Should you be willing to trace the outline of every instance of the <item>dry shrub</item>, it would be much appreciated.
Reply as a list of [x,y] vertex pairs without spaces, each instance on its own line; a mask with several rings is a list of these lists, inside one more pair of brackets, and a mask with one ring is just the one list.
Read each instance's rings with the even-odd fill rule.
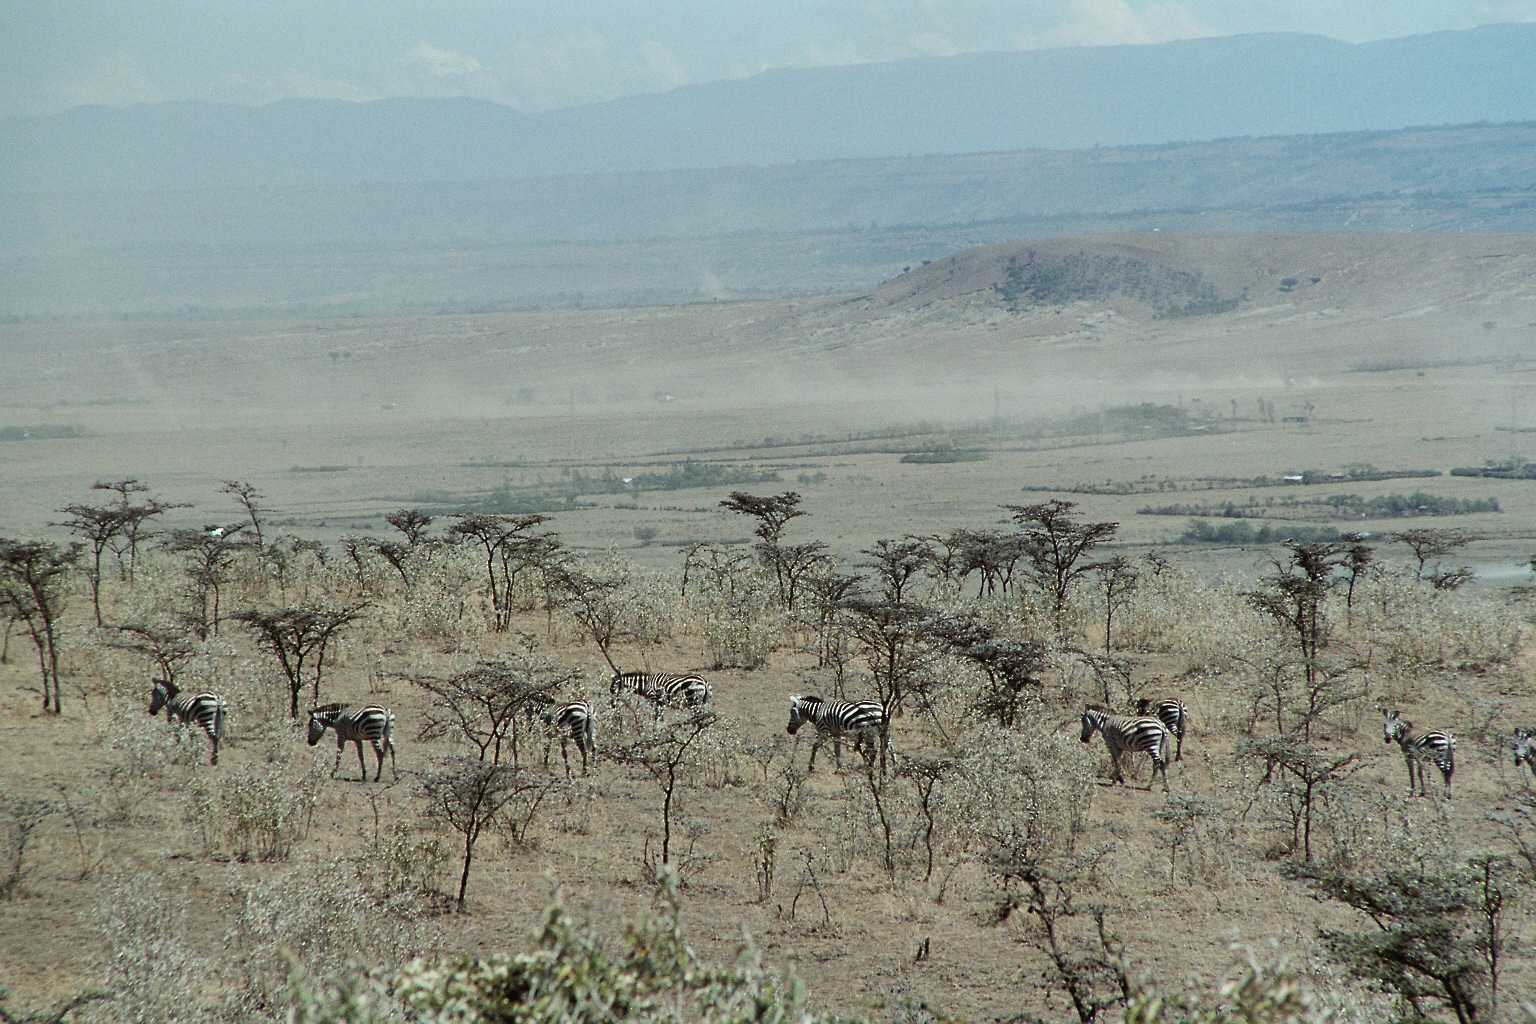
[[1202,663],[1219,663],[1227,656],[1222,646],[1224,639],[1233,635],[1258,633],[1261,620],[1240,594],[1241,588],[1223,575],[1212,579],[1196,576],[1179,565],[1171,565],[1158,576],[1144,572],[1127,608],[1116,618],[1117,644],[1123,648],[1152,652],[1174,652],[1187,655]]
[[461,545],[430,545],[412,555],[416,569],[411,588],[397,601],[398,627],[406,636],[452,648],[464,648],[488,632],[490,627],[489,611],[481,593],[483,569],[469,549]]
[[430,930],[422,924],[425,906],[414,893],[383,894],[365,885],[354,862],[340,859],[302,864],[272,880],[232,876],[229,887],[237,902],[226,943],[230,972],[231,1009],[236,1017],[254,1017],[278,1003],[294,959],[316,976],[327,977],[342,974],[353,963],[397,966],[435,944]]
[[1524,628],[1518,607],[1473,590],[1437,591],[1419,582],[1410,574],[1387,574],[1373,580],[1356,601],[1357,622],[1380,653],[1380,660],[1388,672],[1400,676],[1411,676],[1434,667],[1455,667],[1465,662],[1501,664],[1512,659],[1518,651]]
[[196,725],[189,729],[178,723],[168,724],[163,714],[152,717],[146,713],[147,704],[113,700],[108,720],[111,724],[102,737],[107,746],[106,758],[98,769],[105,777],[103,814],[108,823],[130,824],[146,814],[145,799],[161,786],[164,777],[171,769],[187,769],[206,763],[210,748],[207,738]]
[[988,726],[968,734],[954,757],[954,780],[941,784],[934,807],[943,834],[954,849],[974,853],[990,842],[1023,840],[1046,852],[1068,852],[1086,828],[1094,783],[1093,758],[1074,737],[1055,730],[1048,711],[1039,708],[1012,731]]
[[325,776],[322,755],[303,761],[297,759],[276,763],[251,763],[217,777],[200,776],[187,789],[183,820],[195,829],[207,856],[224,849],[236,861],[271,861],[287,859],[295,843],[305,834]]
[[183,918],[184,898],[157,875],[122,873],[104,877],[94,915],[105,945],[104,974],[107,988],[116,994],[111,1001],[94,1004],[84,1012],[84,1019],[94,1022],[120,1022],[153,1021],[168,1024],[197,1024],[218,1019],[209,1004],[214,999],[220,979],[217,961],[200,953],[196,944],[186,940]]

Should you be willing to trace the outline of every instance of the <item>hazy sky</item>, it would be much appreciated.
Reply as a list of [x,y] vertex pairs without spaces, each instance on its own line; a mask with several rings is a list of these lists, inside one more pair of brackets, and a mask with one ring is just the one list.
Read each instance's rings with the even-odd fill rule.
[[480,97],[533,111],[751,74],[772,67],[842,64],[971,51],[1130,43],[1265,31],[1309,32],[1355,42],[1505,21],[1536,21],[1536,0],[709,0],[96,0],[0,0],[0,22],[9,46],[0,68],[0,115],[50,112],[80,104],[199,99],[257,104],[293,96],[361,100],[404,95]]

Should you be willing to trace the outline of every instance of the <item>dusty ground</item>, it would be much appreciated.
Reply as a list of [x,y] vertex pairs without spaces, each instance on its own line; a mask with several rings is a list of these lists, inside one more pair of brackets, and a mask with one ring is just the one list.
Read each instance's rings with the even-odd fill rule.
[[[77,425],[84,437],[0,442],[0,535],[37,533],[99,480],[141,478],[166,500],[196,502],[175,525],[236,521],[239,512],[217,488],[227,478],[255,483],[284,530],[330,542],[345,534],[386,533],[382,515],[400,507],[476,499],[502,483],[528,484],[574,466],[621,475],[690,458],[779,472],[782,482],[748,489],[801,491],[808,515],[793,527],[851,561],[878,538],[996,527],[1005,503],[1031,503],[1062,492],[1025,490],[1161,478],[1188,483],[1372,463],[1381,469],[1450,468],[1536,454],[1536,366],[1529,340],[1536,309],[1536,243],[1529,238],[1449,236],[1391,246],[1320,238],[1206,246],[1188,238],[1138,240],[1249,296],[1232,313],[1158,321],[1132,303],[1106,299],[1011,314],[987,299],[1000,265],[985,253],[946,268],[940,260],[863,299],[370,321],[65,324],[0,326],[0,426]],[[771,961],[794,964],[819,1006],[866,1014],[906,995],[958,1021],[1004,1018],[1036,1002],[1042,959],[1017,940],[1022,924],[983,928],[992,890],[980,864],[961,865],[939,903],[934,882],[889,881],[864,857],[826,882],[830,924],[809,889],[794,903],[798,851],[823,848],[843,781],[818,766],[807,811],[781,837],[778,887],[760,902],[751,867],[766,806],[748,783],[690,791],[684,813],[706,826],[697,849],[710,858],[685,893],[685,921],[701,949],[727,957],[744,924]],[[1318,923],[1350,920],[1280,880],[1249,825],[1203,882],[1169,875],[1152,793],[1098,787],[1083,847],[1114,840],[1109,887],[1133,961],[1169,978],[1228,965],[1230,941],[1276,939],[1286,950],[1307,951]],[[442,949],[490,951],[520,944],[558,882],[574,908],[606,923],[646,905],[640,854],[658,813],[655,786],[610,764],[597,768],[586,831],[544,826],[531,850],[489,850],[475,871],[469,916],[441,919]],[[42,830],[29,896],[0,904],[0,979],[28,999],[90,981],[100,874],[78,881],[77,837],[57,818]],[[111,726],[105,707],[68,695],[61,720],[36,716],[35,670],[16,643],[0,673],[0,774],[8,793],[44,796],[97,771]],[[644,566],[677,568],[679,541],[745,539],[749,524],[717,507],[731,486],[589,497],[550,524],[579,549],[618,548]],[[1139,402],[1176,404],[1207,420],[1211,429],[1165,439],[1019,439],[1000,427],[984,461],[916,466],[866,444],[870,432],[928,421],[938,429],[1051,417]],[[1455,801],[1400,803],[1402,763],[1368,719],[1337,741],[1371,758],[1364,780],[1387,814],[1445,823],[1474,850],[1495,843],[1483,814],[1528,781],[1499,760],[1496,740],[1463,739]],[[1530,579],[1524,563],[1536,549],[1536,481],[1440,477],[1305,488],[1373,495],[1414,490],[1499,501],[1502,512],[1406,523],[1467,528],[1480,538],[1465,551],[1489,590]],[[178,815],[177,788],[207,766],[173,770],[136,824],[93,831],[111,863],[173,873],[196,904],[242,876],[282,869],[204,861]],[[330,782],[299,857],[356,849],[369,832],[356,793],[376,793],[384,814],[411,813],[411,775],[430,751],[404,726],[400,785]],[[802,678],[803,656],[779,650],[762,670],[711,672],[717,704],[741,735],[766,740],[782,733],[785,700]],[[1536,716],[1536,692],[1524,661],[1489,675],[1427,681],[1416,695],[1421,712],[1457,729],[1470,693],[1510,727]],[[1197,717],[1188,759],[1171,773],[1175,792],[1232,798],[1231,736],[1220,719]],[[1135,514],[1161,496],[1068,494],[1087,518],[1118,520],[1126,554],[1174,539],[1184,520]],[[1174,556],[1203,571],[1255,575],[1273,551],[1173,549]],[[368,696],[363,641],[333,679],[338,696]],[[547,651],[598,676],[596,652],[564,635]],[[242,722],[219,772],[257,760],[260,746]],[[409,723],[420,718],[420,694],[400,682],[383,698]],[[704,668],[700,650],[645,653],[655,667]],[[1140,672],[1167,678],[1182,670],[1178,657],[1146,657]],[[1373,534],[1405,528],[1405,520],[1361,521]],[[1259,402],[1273,403],[1279,423],[1260,420]],[[78,678],[93,693],[113,681]],[[539,616],[518,627],[542,635]]]

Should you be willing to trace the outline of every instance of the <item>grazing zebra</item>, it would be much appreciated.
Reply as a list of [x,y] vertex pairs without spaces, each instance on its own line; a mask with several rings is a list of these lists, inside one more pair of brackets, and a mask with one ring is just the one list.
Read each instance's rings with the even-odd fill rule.
[[872,767],[876,751],[880,754],[881,771],[885,771],[887,756],[891,751],[889,735],[889,716],[884,705],[875,701],[844,702],[840,701],[825,701],[818,696],[792,696],[787,732],[793,736],[805,722],[813,723],[818,735],[812,746],[807,772],[812,772],[817,751],[827,737],[833,739],[835,760],[840,769],[840,744],[844,736],[853,738],[855,751],[866,741],[870,744],[865,755],[867,763]]
[[224,725],[229,706],[225,697],[212,693],[182,694],[177,686],[169,680],[156,678],[153,683],[149,714],[156,716],[162,707],[166,709],[168,723],[178,719],[184,726],[195,722],[205,732],[212,744],[211,765],[217,765],[219,743],[224,731]]
[[610,685],[610,706],[615,705],[622,694],[633,693],[654,703],[658,719],[664,706],[680,703],[686,707],[707,703],[712,695],[711,685],[698,675],[651,672],[624,672],[613,675]]
[[1175,761],[1182,761],[1182,742],[1187,730],[1188,710],[1184,703],[1176,699],[1168,698],[1155,701],[1144,698],[1137,702],[1136,711],[1139,716],[1157,718],[1166,726],[1176,741]]
[[[562,758],[565,763],[566,775],[571,775],[567,751],[567,742],[574,742],[581,754],[584,776],[588,774],[588,760],[595,747],[595,714],[591,704],[583,700],[564,703],[551,708],[547,707],[539,712],[539,717],[560,739]],[[547,768],[553,735],[546,738],[544,763]]]
[[328,727],[336,732],[338,752],[331,776],[336,777],[345,745],[349,741],[356,744],[362,775],[360,781],[366,782],[366,766],[362,745],[365,740],[371,743],[377,759],[376,783],[382,774],[383,749],[388,749],[396,779],[398,775],[393,738],[395,716],[389,709],[376,705],[348,705],[337,703],[313,708],[309,714],[307,738],[309,746],[316,745]]
[[1125,784],[1120,765],[1120,756],[1127,751],[1144,751],[1150,755],[1153,765],[1152,776],[1146,789],[1150,792],[1157,773],[1162,772],[1166,793],[1169,789],[1167,773],[1167,747],[1172,741],[1170,729],[1156,717],[1129,717],[1114,715],[1104,709],[1090,706],[1083,712],[1081,742],[1088,743],[1096,729],[1102,734],[1111,757],[1115,781]]
[[1417,769],[1417,786],[1420,795],[1428,795],[1424,764],[1426,760],[1433,762],[1442,774],[1447,798],[1451,798],[1451,781],[1454,770],[1454,757],[1455,741],[1449,732],[1437,730],[1421,734],[1415,733],[1412,723],[1399,718],[1399,712],[1395,710],[1388,715],[1384,710],[1384,743],[1397,743],[1403,752],[1407,764],[1410,783],[1410,797],[1415,791],[1415,769]]
[[1517,768],[1523,763],[1528,766],[1533,776],[1536,777],[1536,731],[1515,728],[1514,732],[1513,757],[1514,764]]

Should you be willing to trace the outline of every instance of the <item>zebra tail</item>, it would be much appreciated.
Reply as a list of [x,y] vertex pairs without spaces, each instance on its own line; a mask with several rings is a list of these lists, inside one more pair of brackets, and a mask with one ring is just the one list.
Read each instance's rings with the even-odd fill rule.
[[383,742],[382,746],[394,751],[393,737],[395,722],[395,715],[393,711],[386,709],[385,714],[385,720],[383,734]]
[[227,700],[221,696],[216,700],[213,727],[213,734],[216,739],[223,737],[225,732],[225,721],[229,706]]

